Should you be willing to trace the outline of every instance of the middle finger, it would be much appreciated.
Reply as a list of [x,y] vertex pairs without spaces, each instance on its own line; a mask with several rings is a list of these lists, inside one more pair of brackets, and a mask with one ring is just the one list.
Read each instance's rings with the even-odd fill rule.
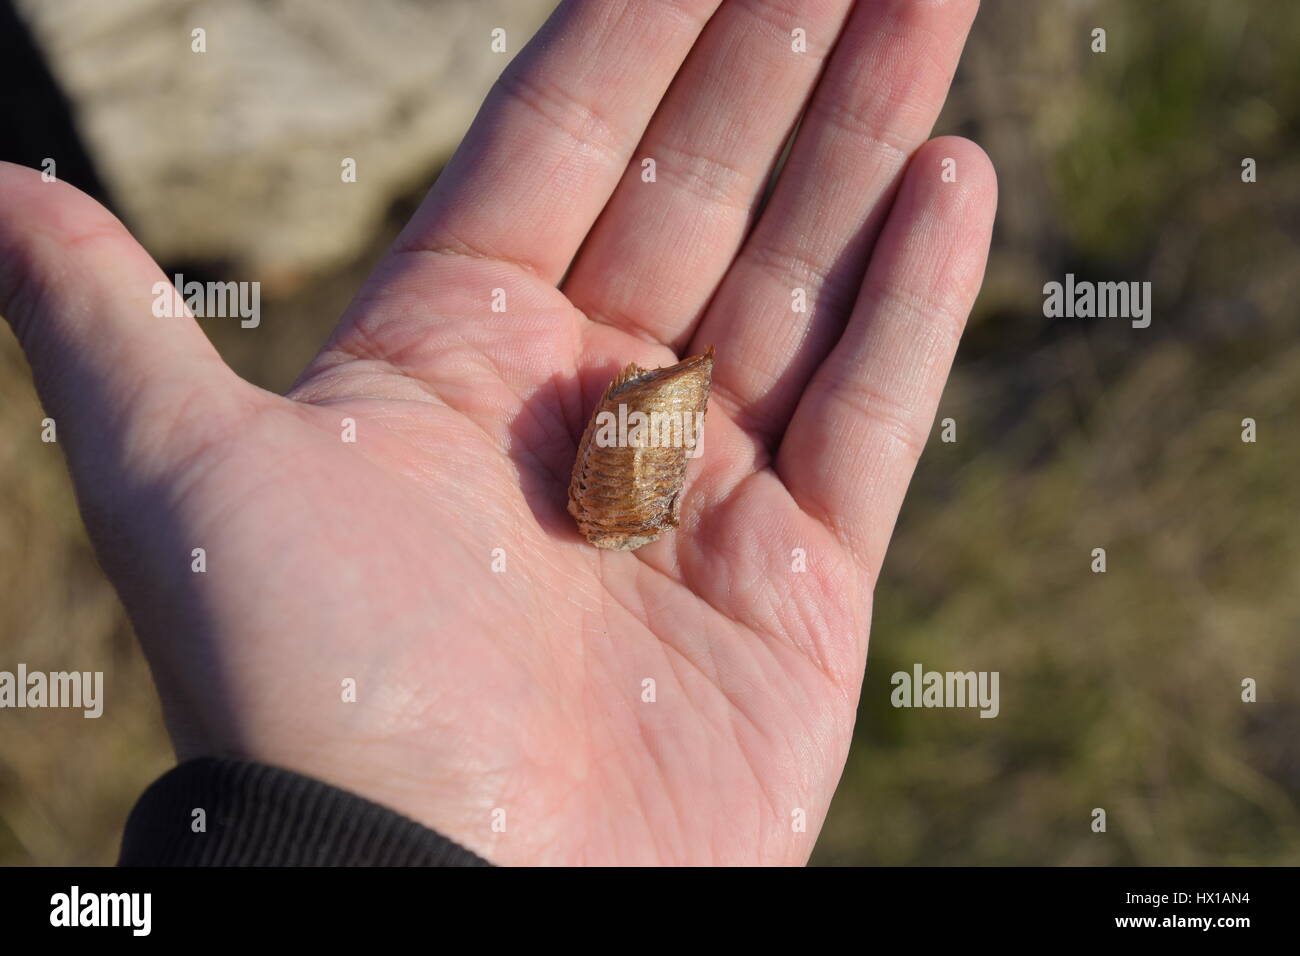
[[[737,252],[775,164],[852,3],[848,0],[727,0],[710,20],[660,105],[618,187],[583,246],[563,287],[568,298],[589,317],[647,340],[677,347],[684,343]],[[645,160],[653,161],[654,181],[648,181]],[[807,52],[796,52],[801,40],[794,32],[801,29]]]
[[909,157],[927,138],[940,111],[978,4],[976,0],[873,0],[856,7],[809,106],[771,200],[717,293],[695,335],[695,345],[713,344],[718,350],[711,395],[769,448],[777,443],[809,379],[838,339],[854,303],[868,259]]

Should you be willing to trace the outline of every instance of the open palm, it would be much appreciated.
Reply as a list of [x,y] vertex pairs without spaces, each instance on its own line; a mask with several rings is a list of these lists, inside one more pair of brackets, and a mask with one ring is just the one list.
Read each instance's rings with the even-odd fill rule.
[[[865,660],[873,584],[983,269],[997,190],[987,158],[964,139],[926,141],[975,10],[973,2],[693,0],[618,3],[572,0],[507,69],[450,166],[288,397],[275,396],[237,379],[190,318],[158,319],[150,311],[159,269],[114,218],[80,193],[12,165],[0,169],[0,306],[21,339],[66,451],[91,535],[149,654],[179,756],[236,755],[278,764],[351,789],[428,824],[497,863],[800,863],[807,859],[846,758]],[[717,350],[703,457],[690,463],[679,531],[635,552],[598,551],[580,538],[564,504],[577,441],[605,384],[627,362],[657,368],[712,344]],[[804,117],[768,202],[760,207],[783,145]]]

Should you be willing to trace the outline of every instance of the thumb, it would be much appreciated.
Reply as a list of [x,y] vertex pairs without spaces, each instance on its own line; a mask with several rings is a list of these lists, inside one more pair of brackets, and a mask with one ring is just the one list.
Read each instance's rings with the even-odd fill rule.
[[66,451],[80,491],[88,491],[101,480],[163,464],[210,426],[229,421],[252,388],[235,377],[186,310],[167,318],[155,315],[155,303],[170,283],[121,222],[98,203],[69,184],[44,181],[36,170],[0,162],[0,313],[9,321],[30,363],[40,398]]

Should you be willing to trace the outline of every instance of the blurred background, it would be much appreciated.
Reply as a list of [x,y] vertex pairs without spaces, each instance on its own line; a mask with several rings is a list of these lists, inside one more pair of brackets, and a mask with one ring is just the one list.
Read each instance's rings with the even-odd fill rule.
[[[1300,331],[1300,5],[1290,0],[985,0],[937,133],[961,133],[983,144],[997,166],[1003,191],[988,274],[938,415],[957,422],[957,442],[932,440],[920,464],[877,592],[872,647],[854,747],[812,862],[828,864],[1300,864]],[[445,162],[508,56],[489,52],[491,30],[504,27],[512,56],[555,5],[551,0],[0,0],[0,158],[37,167],[52,155],[59,176],[94,194],[121,215],[170,276],[262,282],[262,325],[253,331],[225,318],[202,323],[237,372],[270,390],[288,387]],[[12,334],[0,326],[0,669],[104,670],[107,706],[97,721],[70,710],[0,711],[0,865],[111,864],[130,805],[173,760],[146,665],[82,530],[58,446],[38,441],[42,413]],[[1000,671],[1001,716],[982,721],[973,710],[894,710],[889,675],[920,662],[926,669]],[[1080,279],[1152,282],[1153,322],[1043,318],[1043,286],[1070,271]],[[342,158],[357,159],[358,183],[340,187]],[[190,30],[205,28],[208,53],[190,55]],[[1107,833],[1090,831],[1092,808],[1107,809]],[[1107,549],[1107,573],[1090,572],[1095,547]],[[1241,681],[1257,680],[1258,702],[1242,703]],[[1240,440],[1245,417],[1257,421],[1258,442]],[[1254,158],[1259,181],[1242,183],[1241,163]],[[1107,32],[1106,53],[1090,51],[1095,27]]]

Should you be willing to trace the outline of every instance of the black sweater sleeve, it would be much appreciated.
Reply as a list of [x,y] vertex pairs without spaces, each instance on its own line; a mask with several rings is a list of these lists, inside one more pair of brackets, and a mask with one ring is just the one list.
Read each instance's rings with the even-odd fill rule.
[[487,861],[423,825],[357,795],[291,771],[254,762],[199,757],[179,765],[154,782],[137,801],[126,824],[119,866],[488,866]]

